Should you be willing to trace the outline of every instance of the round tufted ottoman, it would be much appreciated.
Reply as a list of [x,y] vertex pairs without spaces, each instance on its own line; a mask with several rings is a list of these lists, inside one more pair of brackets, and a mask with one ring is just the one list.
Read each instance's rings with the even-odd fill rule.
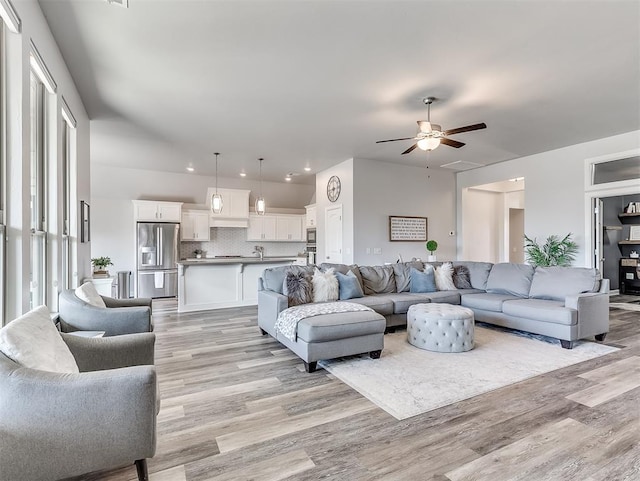
[[407,328],[408,342],[416,347],[430,351],[445,352],[462,352],[471,350],[474,346],[474,315],[472,310],[464,307],[437,303],[411,305],[407,313]]

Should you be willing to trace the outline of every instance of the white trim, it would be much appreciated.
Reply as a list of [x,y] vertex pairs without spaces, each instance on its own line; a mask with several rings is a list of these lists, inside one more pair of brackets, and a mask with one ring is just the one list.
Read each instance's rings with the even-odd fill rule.
[[[585,192],[594,191],[601,192],[607,190],[638,186],[638,179],[634,179],[600,184],[593,184],[592,181],[593,165],[606,162],[623,159],[635,156],[640,156],[640,148],[625,151],[592,158],[585,159],[585,167],[584,171],[585,187]],[[614,196],[619,194],[605,195],[608,196]]]
[[9,28],[11,32],[16,33],[21,33],[21,20],[12,4],[10,0],[0,0],[0,16],[4,21]]
[[61,96],[61,110],[63,118],[70,127],[75,129],[77,126],[77,122],[70,109],[64,97],[65,96]]
[[32,40],[31,41],[30,64],[32,69],[36,75],[45,86],[50,94],[54,94],[57,89],[57,85],[46,65]]

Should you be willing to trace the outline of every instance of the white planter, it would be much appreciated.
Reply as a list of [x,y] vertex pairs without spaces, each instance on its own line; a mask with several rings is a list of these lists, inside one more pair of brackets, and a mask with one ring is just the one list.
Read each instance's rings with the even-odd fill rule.
[[437,256],[435,255],[429,255],[427,261],[428,262],[436,262],[437,260]]

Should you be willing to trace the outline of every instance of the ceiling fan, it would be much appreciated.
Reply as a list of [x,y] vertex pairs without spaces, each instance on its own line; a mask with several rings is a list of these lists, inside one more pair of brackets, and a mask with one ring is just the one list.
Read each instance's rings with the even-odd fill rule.
[[430,118],[430,106],[436,99],[433,97],[427,97],[422,100],[427,105],[428,111],[428,117],[426,121],[423,120],[417,121],[418,129],[416,136],[412,137],[377,141],[376,143],[381,143],[408,140],[414,140],[418,141],[402,153],[402,155],[410,153],[417,147],[423,150],[428,151],[434,150],[441,144],[456,148],[460,148],[466,144],[464,143],[447,138],[447,136],[476,130],[484,129],[487,127],[485,123],[480,123],[443,131],[440,125],[431,123]]

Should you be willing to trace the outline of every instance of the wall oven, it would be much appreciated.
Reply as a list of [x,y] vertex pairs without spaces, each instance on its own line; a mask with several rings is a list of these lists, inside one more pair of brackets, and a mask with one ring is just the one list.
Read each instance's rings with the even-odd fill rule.
[[309,228],[311,229],[307,229],[307,236],[306,243],[309,244],[316,244],[316,229],[314,228]]

